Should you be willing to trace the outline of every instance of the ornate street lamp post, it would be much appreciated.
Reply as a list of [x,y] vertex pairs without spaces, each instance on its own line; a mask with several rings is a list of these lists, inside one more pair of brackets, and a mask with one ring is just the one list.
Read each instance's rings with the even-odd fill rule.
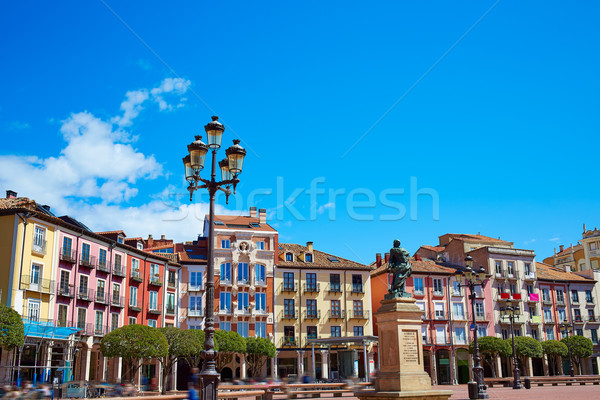
[[562,332],[565,332],[567,339],[568,356],[569,360],[569,373],[571,377],[574,377],[574,369],[573,365],[571,348],[570,337],[573,328],[572,324],[571,324],[567,322],[564,322],[560,324],[560,328]]
[[478,344],[478,335],[475,312],[475,302],[476,296],[475,287],[480,285],[483,290],[486,280],[486,270],[482,267],[475,273],[473,270],[473,260],[471,256],[465,257],[466,269],[462,272],[456,273],[464,278],[464,282],[458,285],[462,287],[465,286],[469,288],[470,292],[468,299],[470,300],[472,312],[472,320],[474,348],[473,361],[474,361],[473,374],[473,378],[477,385],[477,399],[488,399],[489,397],[484,380],[484,376]]
[[511,329],[512,345],[513,369],[513,389],[522,389],[523,387],[520,380],[520,371],[516,354],[515,340],[514,329],[514,321],[520,314],[520,308],[518,305],[514,305],[509,301],[506,306],[500,308],[500,313],[502,318],[508,318],[510,322]]
[[[247,151],[239,145],[240,140],[233,140],[234,144],[226,150],[226,158],[218,163],[221,170],[221,181],[216,181],[216,154],[221,145],[221,140],[225,127],[218,121],[218,117],[213,116],[212,121],[205,126],[207,137],[207,144],[201,141],[202,136],[195,136],[196,140],[188,146],[189,155],[183,158],[186,179],[189,183],[190,201],[192,201],[194,191],[201,189],[207,189],[210,197],[209,218],[209,242],[208,246],[205,321],[204,327],[205,337],[204,350],[200,353],[203,361],[200,373],[201,389],[200,400],[218,400],[217,393],[220,374],[216,371],[216,364],[217,352],[215,351],[214,332],[214,205],[217,190],[223,191],[226,195],[227,202],[231,192],[230,188],[232,185],[234,194],[236,186],[239,181],[238,176],[242,171],[243,161]],[[206,155],[210,149],[212,153],[212,163],[210,179],[204,179],[199,175],[204,166]]]

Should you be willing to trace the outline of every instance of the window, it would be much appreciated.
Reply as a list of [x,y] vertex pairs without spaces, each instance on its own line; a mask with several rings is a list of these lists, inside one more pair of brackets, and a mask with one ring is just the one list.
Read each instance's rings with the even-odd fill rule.
[[510,261],[508,262],[507,263],[507,271],[510,276],[514,276],[515,272],[514,266],[514,262]]
[[116,283],[113,283],[112,293],[113,299],[113,303],[116,304],[120,304],[120,284]]
[[339,326],[331,326],[331,337],[341,337],[341,327]]
[[363,326],[354,326],[353,328],[353,332],[354,336],[364,336],[364,331]]
[[295,330],[294,326],[284,326],[284,340],[286,344],[294,344],[295,342]]
[[508,339],[509,335],[509,333],[507,329],[502,329],[501,334],[502,332],[502,337],[504,340]]
[[229,249],[230,247],[230,240],[226,239],[222,239],[221,242],[221,248],[225,249]]
[[31,286],[30,288],[34,290],[38,290],[41,282],[41,272],[42,266],[37,264],[32,264],[31,269],[31,273],[30,282]]
[[363,304],[362,300],[354,300],[353,303],[353,313],[355,317],[363,318]]
[[496,275],[501,276],[502,274],[502,261],[496,261],[495,264],[495,269]]
[[532,329],[531,333],[531,337],[537,340],[538,340],[538,331],[536,329]]
[[133,307],[137,307],[137,302],[138,288],[134,286],[130,286],[129,306]]
[[231,293],[229,292],[221,292],[220,295],[220,310],[223,311],[229,312],[231,309]]
[[265,242],[263,241],[258,241],[257,243],[256,241],[256,246],[258,250],[264,250],[265,248]]
[[591,322],[596,322],[595,314],[593,309],[589,309],[588,312],[588,321]]
[[330,274],[330,291],[336,292],[340,292],[341,291],[341,287],[340,274]]
[[549,302],[551,301],[550,296],[550,292],[548,288],[543,288],[542,291],[542,300],[545,302]]
[[150,277],[152,281],[159,281],[160,275],[160,268],[158,264],[153,264],[153,262],[150,266]]
[[115,254],[114,263],[115,268],[120,270],[122,265],[122,256],[119,254]]
[[175,312],[175,294],[173,293],[167,293],[167,299],[166,297],[167,303],[167,308],[166,312],[172,314],[176,313]]
[[521,332],[520,329],[515,328],[514,331],[515,338],[516,337],[521,336]]
[[284,299],[284,316],[287,318],[294,318],[295,316],[295,306],[294,299]]
[[463,303],[453,303],[453,315],[455,319],[464,319],[464,307]]
[[255,296],[255,305],[256,311],[265,312],[266,310],[266,293],[256,293]]
[[190,290],[199,290],[202,286],[202,282],[203,276],[201,271],[196,271],[194,272],[190,272],[190,282],[189,287],[190,285]]
[[293,262],[293,254],[291,253],[286,253],[285,258],[286,261],[289,262]]
[[117,329],[119,324],[119,314],[117,313],[112,313],[111,316],[111,331]]
[[96,311],[95,316],[94,330],[96,335],[102,335],[103,333],[102,325],[103,323],[103,312],[101,311]]
[[61,270],[60,275],[60,281],[59,286],[60,284],[60,290],[61,294],[69,294],[69,285],[70,275],[69,271],[63,270]]
[[524,272],[525,276],[529,276],[531,273],[531,264],[529,263],[525,263],[524,266]]
[[157,320],[149,319],[148,322],[148,326],[151,327],[156,328],[157,326]]
[[78,308],[77,315],[77,328],[80,329],[85,329],[86,323],[86,309],[84,308]]
[[566,311],[564,308],[560,308],[559,310],[558,308],[558,315],[559,323],[564,323],[566,319]]
[[415,277],[413,280],[414,286],[414,294],[421,295],[419,294],[423,294],[424,290],[423,285],[423,278],[419,278]]
[[247,338],[249,334],[249,326],[248,322],[238,322],[237,325],[237,333],[241,335],[242,337]]
[[137,324],[137,318],[135,317],[129,317],[128,320],[128,324],[131,325]]
[[554,333],[554,329],[550,327],[546,328],[546,340],[554,340],[555,338]]
[[446,336],[446,328],[444,327],[436,327],[436,344],[443,344],[447,343]]
[[548,322],[552,322],[552,314],[551,309],[547,308],[544,308],[543,311],[544,317],[544,321]]
[[420,309],[423,313],[421,319],[426,319],[427,314],[425,308],[425,303],[423,302],[416,302],[416,304]]
[[231,323],[229,322],[220,322],[219,325],[219,329],[225,331],[231,331]]
[[46,243],[45,236],[45,229],[39,226],[35,226],[34,229],[33,246],[33,250],[39,253],[41,253],[45,252]]
[[556,289],[556,298],[558,303],[564,303],[564,291],[561,289]]
[[340,301],[338,300],[331,300],[331,316],[339,318],[341,316]]
[[312,254],[308,253],[306,254],[305,255],[305,262],[313,262],[313,258]]
[[437,319],[443,319],[445,318],[444,307],[444,303],[436,302],[438,303],[434,303],[435,317]]
[[150,291],[149,294],[149,309],[152,310],[158,310],[158,293],[154,291]]
[[529,312],[530,316],[535,316],[538,314],[536,314],[537,312],[535,306],[533,307],[529,307]]
[[513,294],[517,293],[516,285],[514,284],[510,284],[509,286],[511,295],[515,295]]
[[487,336],[487,327],[482,326],[478,326],[478,337],[483,337]]
[[66,327],[67,325],[67,317],[68,307],[62,304],[58,306],[58,326],[62,327]]
[[456,328],[455,329],[455,344],[463,345],[466,344],[466,331],[464,327],[458,327]]
[[574,320],[577,322],[582,322],[581,313],[580,309],[574,309]]
[[237,303],[238,307],[237,307],[239,311],[248,312],[249,296],[248,292],[239,292],[237,297],[238,297]]
[[189,299],[189,306],[188,315],[193,316],[201,316],[202,314],[202,297],[198,296],[190,296]]
[[315,273],[307,273],[306,276],[306,287],[308,291],[316,291],[317,287],[317,274]]
[[307,318],[316,318],[317,316],[317,301],[313,299],[307,299],[306,302],[306,310]]
[[118,243],[124,243],[124,237],[122,235],[118,235],[117,240]]
[[453,281],[452,284],[453,292],[453,296],[460,296],[461,294],[461,289],[460,282],[456,281]]
[[593,303],[592,291],[591,290],[587,290],[585,291],[586,297],[586,302],[589,303]]
[[266,281],[266,269],[265,265],[259,264],[255,264],[255,282],[258,284],[264,284]]
[[89,279],[87,275],[80,275],[79,288],[79,294],[82,296],[87,297],[88,293],[88,283]]
[[362,275],[354,274],[352,276],[352,292],[357,293],[363,293]]
[[175,286],[176,284],[176,276],[175,271],[168,270],[168,285],[171,286]]
[[295,284],[294,273],[292,272],[284,272],[283,276],[284,280],[283,284],[284,290],[289,291],[294,291],[295,289]]
[[307,339],[317,339],[317,327],[315,326],[307,326]]
[[103,280],[98,280],[97,282],[96,297],[96,301],[103,302],[105,301],[105,281]]
[[140,277],[139,262],[139,260],[134,258],[132,258],[131,261],[131,268],[132,266],[131,275],[133,277]]
[[68,237],[63,237],[62,254],[70,259],[72,259],[72,238]]
[[424,344],[427,343],[428,343],[427,328],[426,326],[421,326],[422,339]]
[[533,285],[527,285],[526,288],[527,290],[527,294],[530,295],[534,293],[534,289]]
[[[143,250],[143,243],[138,241],[137,244],[137,246],[136,246],[138,250]],[[155,324],[156,326],[156,323]]]
[[590,329],[591,337],[591,339],[594,344],[598,344],[598,333],[597,329]]
[[221,263],[221,268],[220,277],[221,281],[226,282],[231,282],[231,264],[229,263],[223,263],[222,265]]
[[256,322],[255,325],[255,336],[258,337],[265,338],[266,336],[266,323],[264,322]]
[[578,292],[577,290],[571,290],[571,298],[573,303],[579,303],[579,299]]
[[82,249],[81,260],[88,263],[90,262],[90,245],[86,243],[83,243],[82,245]]
[[248,263],[243,262],[239,262],[241,263],[238,263],[237,274],[237,279],[238,283],[246,283],[248,282],[249,270]]
[[438,278],[434,279],[433,278],[434,295],[443,295],[442,280],[443,279],[436,279]]
[[105,249],[100,249],[99,252],[99,263],[100,267],[106,267],[107,263],[106,264],[107,253]]
[[484,304],[481,302],[476,302],[475,305],[475,310],[476,318],[484,318],[485,313],[484,310]]

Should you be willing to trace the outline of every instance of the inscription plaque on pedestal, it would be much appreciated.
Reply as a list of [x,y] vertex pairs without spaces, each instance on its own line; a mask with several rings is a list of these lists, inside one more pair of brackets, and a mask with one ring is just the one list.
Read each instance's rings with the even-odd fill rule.
[[403,330],[402,333],[402,359],[404,364],[411,365],[420,365],[420,354],[418,346],[418,332],[413,330]]

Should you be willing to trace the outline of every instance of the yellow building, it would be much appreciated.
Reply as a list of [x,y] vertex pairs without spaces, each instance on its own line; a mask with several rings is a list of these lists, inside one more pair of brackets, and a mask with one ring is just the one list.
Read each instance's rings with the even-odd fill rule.
[[356,376],[364,378],[374,371],[372,344],[377,339],[372,336],[372,313],[370,289],[370,267],[314,249],[311,241],[305,246],[294,244],[279,244],[274,286],[275,343],[278,350],[275,373],[281,377],[309,374],[318,379],[342,378]]

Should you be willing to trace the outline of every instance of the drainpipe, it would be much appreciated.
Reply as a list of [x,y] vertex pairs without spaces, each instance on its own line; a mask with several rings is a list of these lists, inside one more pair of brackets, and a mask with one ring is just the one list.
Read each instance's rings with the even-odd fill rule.
[[[23,267],[24,249],[26,234],[26,229],[28,224],[28,220],[32,215],[32,213],[28,212],[26,212],[22,217],[20,213],[16,215],[22,220],[24,225],[22,241],[21,256],[20,265],[19,278],[19,282],[18,289],[16,290],[21,290],[21,283]],[[7,296],[9,295],[13,295],[11,294],[7,294]]]

